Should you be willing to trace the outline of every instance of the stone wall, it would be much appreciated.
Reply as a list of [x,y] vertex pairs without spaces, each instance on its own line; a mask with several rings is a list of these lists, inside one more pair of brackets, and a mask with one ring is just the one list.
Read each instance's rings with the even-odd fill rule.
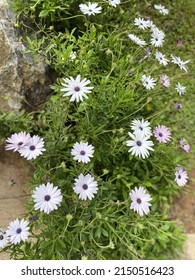
[[22,103],[26,104],[26,108],[30,111],[36,110],[38,106],[46,100],[51,93],[49,86],[51,83],[48,66],[45,65],[44,60],[45,59],[39,58],[36,62],[31,54],[24,54],[25,47],[19,40],[20,35],[14,26],[15,18],[13,13],[5,0],[0,0],[0,111],[3,112],[20,110]]

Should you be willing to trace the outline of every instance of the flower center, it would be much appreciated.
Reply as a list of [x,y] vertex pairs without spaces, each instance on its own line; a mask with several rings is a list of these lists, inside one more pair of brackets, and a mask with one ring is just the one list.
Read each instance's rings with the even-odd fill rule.
[[142,202],[140,198],[136,198],[138,199],[136,200],[138,204],[142,204],[140,203]]
[[35,149],[35,146],[33,145],[32,145],[28,148],[32,151],[36,150]]
[[45,201],[49,201],[51,199],[50,195],[47,195],[44,197]]
[[178,179],[181,179],[181,175],[178,175]]
[[89,9],[89,12],[92,12],[92,9]]
[[3,240],[4,238],[4,236],[2,235],[0,235],[0,240]]
[[80,87],[77,86],[73,89],[77,92],[81,91],[80,90]]
[[20,229],[19,227],[16,231],[17,234],[20,234],[22,231],[21,227]]
[[83,184],[82,188],[85,190],[89,189],[88,188],[88,185],[87,184]]
[[82,150],[81,152],[80,150],[80,155],[85,155],[86,154],[84,150]]
[[159,133],[159,136],[162,137],[164,135],[161,133]]
[[138,141],[136,142],[137,146],[141,146],[142,144],[142,142],[140,141]]
[[19,146],[23,145],[23,142],[19,142],[18,144]]
[[143,129],[140,125],[139,129],[142,131]]

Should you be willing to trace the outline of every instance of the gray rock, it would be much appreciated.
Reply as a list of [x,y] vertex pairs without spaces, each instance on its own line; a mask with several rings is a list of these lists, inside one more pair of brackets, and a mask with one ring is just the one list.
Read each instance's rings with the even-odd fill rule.
[[49,86],[51,83],[51,71],[45,63],[43,58],[39,57],[39,59],[35,61],[32,55],[23,53],[25,49],[24,45],[19,42],[19,35],[14,25],[15,20],[13,12],[8,5],[5,0],[0,0],[0,111],[4,112],[13,111],[19,111],[23,105],[29,112],[35,110],[52,94]]

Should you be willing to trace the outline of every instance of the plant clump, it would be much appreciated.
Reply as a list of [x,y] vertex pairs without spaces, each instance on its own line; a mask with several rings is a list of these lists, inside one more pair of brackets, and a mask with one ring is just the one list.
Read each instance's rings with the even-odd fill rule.
[[[31,162],[34,167],[34,172],[29,187],[33,192],[26,206],[28,212],[22,220],[13,221],[7,230],[0,229],[0,247],[10,252],[13,259],[54,259],[59,260],[82,259],[83,254],[89,259],[160,259],[175,258],[185,239],[182,228],[168,218],[168,210],[173,197],[179,193],[188,181],[188,169],[189,149],[185,145],[189,144],[183,129],[178,133],[179,123],[172,121],[173,114],[178,122],[182,117],[180,112],[185,106],[185,94],[188,94],[187,83],[189,59],[177,57],[177,50],[166,51],[166,30],[160,27],[158,18],[170,20],[171,2],[167,6],[157,5],[155,1],[145,2],[141,8],[135,1],[110,0],[98,1],[48,0],[28,1],[14,0],[12,6],[18,15],[17,21],[24,33],[25,51],[33,53],[36,59],[40,54],[44,56],[46,63],[57,73],[57,80],[50,86],[54,93],[39,111],[29,115],[35,119],[30,122],[28,113],[26,125],[24,115],[19,114],[16,120],[10,121],[2,134],[7,143],[6,149],[12,149]],[[20,119],[21,123],[16,128],[14,121]],[[28,28],[35,31],[29,37]]]

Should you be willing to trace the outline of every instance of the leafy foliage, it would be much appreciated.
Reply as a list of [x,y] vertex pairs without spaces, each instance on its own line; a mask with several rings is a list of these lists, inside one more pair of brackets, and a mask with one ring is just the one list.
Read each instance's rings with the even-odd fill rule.
[[[20,26],[28,19],[26,33],[29,28],[37,31],[31,36],[23,36],[28,47],[26,52],[45,56],[46,63],[59,74],[56,82],[52,85],[53,95],[37,115],[32,125],[32,119],[22,113],[13,121],[11,115],[5,115],[2,119],[6,125],[2,133],[6,138],[9,132],[24,130],[41,135],[44,139],[46,151],[43,155],[34,161],[35,171],[29,186],[32,190],[40,184],[49,181],[60,188],[64,198],[61,207],[49,215],[33,210],[34,203],[31,198],[27,206],[27,217],[31,222],[32,241],[17,246],[9,245],[13,258],[24,259],[80,259],[85,254],[90,259],[164,259],[177,257],[177,250],[182,250],[182,245],[185,238],[181,230],[174,221],[170,221],[167,215],[172,198],[182,190],[174,181],[175,169],[179,166],[188,166],[188,157],[178,146],[178,141],[186,130],[186,120],[192,119],[192,113],[186,108],[183,115],[173,109],[176,100],[174,86],[169,90],[158,84],[153,91],[147,91],[139,80],[143,74],[150,74],[158,79],[162,73],[171,74],[173,85],[181,75],[185,80],[189,74],[179,74],[173,65],[166,69],[154,59],[155,48],[151,46],[151,56],[147,57],[145,50],[130,42],[127,36],[129,32],[138,32],[133,24],[132,9],[136,17],[139,11],[146,15],[146,10],[136,1],[125,1],[115,9],[107,5],[107,1],[103,1],[103,13],[95,17],[87,17],[78,10],[79,1],[44,0],[32,1],[14,0],[12,5],[17,13]],[[139,159],[129,153],[126,144],[131,121],[142,118],[149,120],[153,129],[159,123],[168,126],[172,133],[172,141],[166,144],[159,143],[153,138],[155,149],[147,159]],[[62,97],[61,84],[66,77],[75,77],[79,74],[90,80],[94,89],[82,103],[71,103],[68,98]],[[91,173],[98,182],[98,193],[92,201],[80,201],[72,189],[74,180],[81,173]],[[141,217],[129,209],[130,203],[129,192],[136,186],[143,186],[152,197],[151,214]],[[95,152],[90,164],[76,163],[69,152],[76,141],[84,141],[94,145]],[[143,1],[147,7],[147,16],[154,17],[158,24],[162,23],[154,12],[152,4]],[[143,31],[144,40],[149,41],[149,33]],[[71,59],[72,52],[76,52],[76,57]],[[17,130],[13,127],[17,124]]]

